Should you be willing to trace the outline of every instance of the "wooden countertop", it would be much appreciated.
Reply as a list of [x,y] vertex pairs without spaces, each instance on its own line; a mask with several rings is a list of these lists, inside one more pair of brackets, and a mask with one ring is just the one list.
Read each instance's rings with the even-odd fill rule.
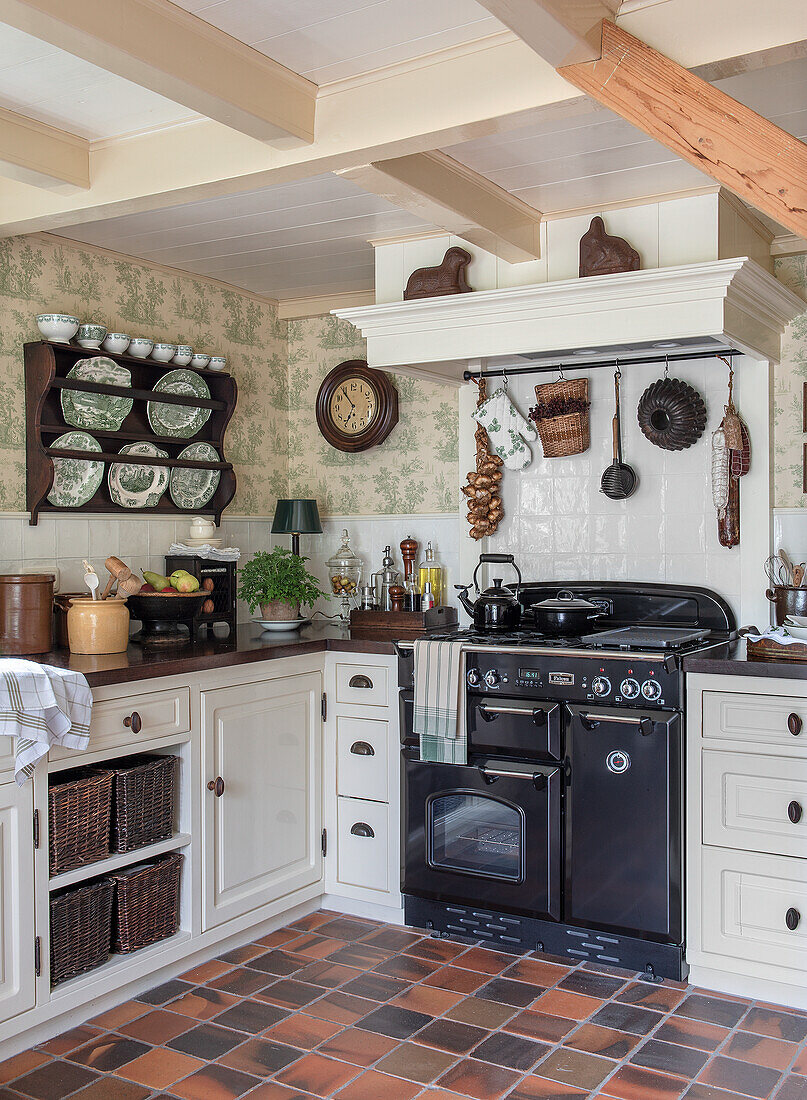
[[699,653],[684,657],[682,664],[685,673],[763,677],[773,678],[807,679],[807,662],[758,660],[747,657],[745,640],[739,640]]
[[239,625],[235,639],[206,640],[194,644],[149,646],[130,644],[125,653],[101,655],[82,655],[59,649],[29,658],[42,663],[83,672],[91,687],[145,680],[158,677],[190,674],[206,670],[329,650],[349,652],[395,654],[392,642],[351,639],[349,631],[332,624],[315,623],[292,635],[262,634],[254,624]]

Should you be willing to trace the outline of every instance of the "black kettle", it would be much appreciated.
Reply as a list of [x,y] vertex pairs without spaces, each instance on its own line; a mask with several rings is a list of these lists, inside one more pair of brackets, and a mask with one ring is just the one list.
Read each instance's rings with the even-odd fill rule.
[[[475,629],[481,632],[501,632],[514,630],[519,626],[522,608],[517,596],[522,580],[520,571],[511,554],[481,554],[473,576],[472,584],[477,595],[476,601],[472,601],[468,596],[469,585],[454,585],[459,592],[459,598],[464,608],[473,619]],[[518,577],[515,592],[502,584],[502,578],[494,579],[493,586],[480,593],[477,582],[477,577],[480,567],[485,563],[508,564],[513,567]]]

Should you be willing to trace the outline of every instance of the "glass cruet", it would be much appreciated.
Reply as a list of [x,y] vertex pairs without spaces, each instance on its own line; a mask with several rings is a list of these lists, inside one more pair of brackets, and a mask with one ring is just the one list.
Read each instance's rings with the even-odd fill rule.
[[329,573],[330,584],[333,595],[341,598],[341,617],[345,620],[349,619],[351,607],[355,606],[363,565],[362,560],[354,553],[349,544],[350,537],[347,529],[343,529],[339,547],[326,563]]

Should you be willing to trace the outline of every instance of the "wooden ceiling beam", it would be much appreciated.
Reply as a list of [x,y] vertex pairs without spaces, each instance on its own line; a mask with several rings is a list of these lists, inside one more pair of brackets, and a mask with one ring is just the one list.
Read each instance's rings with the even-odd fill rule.
[[90,188],[89,145],[86,140],[0,107],[0,176],[49,190],[67,194]]
[[286,147],[313,142],[316,85],[174,4],[156,0],[0,0],[0,21],[29,34],[260,141]]
[[481,4],[541,56],[554,66],[591,61],[600,57],[600,26],[603,19],[613,18],[618,12],[621,0],[480,0]]
[[540,258],[540,212],[484,177],[440,151],[429,151],[341,169],[336,173],[428,222],[481,247],[511,263]]
[[565,79],[734,192],[741,198],[800,237],[807,237],[807,145],[606,19],[602,25],[601,60],[565,66],[557,70]]

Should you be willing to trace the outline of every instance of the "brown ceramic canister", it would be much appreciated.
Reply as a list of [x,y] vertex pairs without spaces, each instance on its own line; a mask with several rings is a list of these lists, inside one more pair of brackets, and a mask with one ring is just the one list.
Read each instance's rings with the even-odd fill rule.
[[54,575],[49,573],[36,574],[0,574],[0,656],[14,656],[45,653],[52,648],[53,605]]

